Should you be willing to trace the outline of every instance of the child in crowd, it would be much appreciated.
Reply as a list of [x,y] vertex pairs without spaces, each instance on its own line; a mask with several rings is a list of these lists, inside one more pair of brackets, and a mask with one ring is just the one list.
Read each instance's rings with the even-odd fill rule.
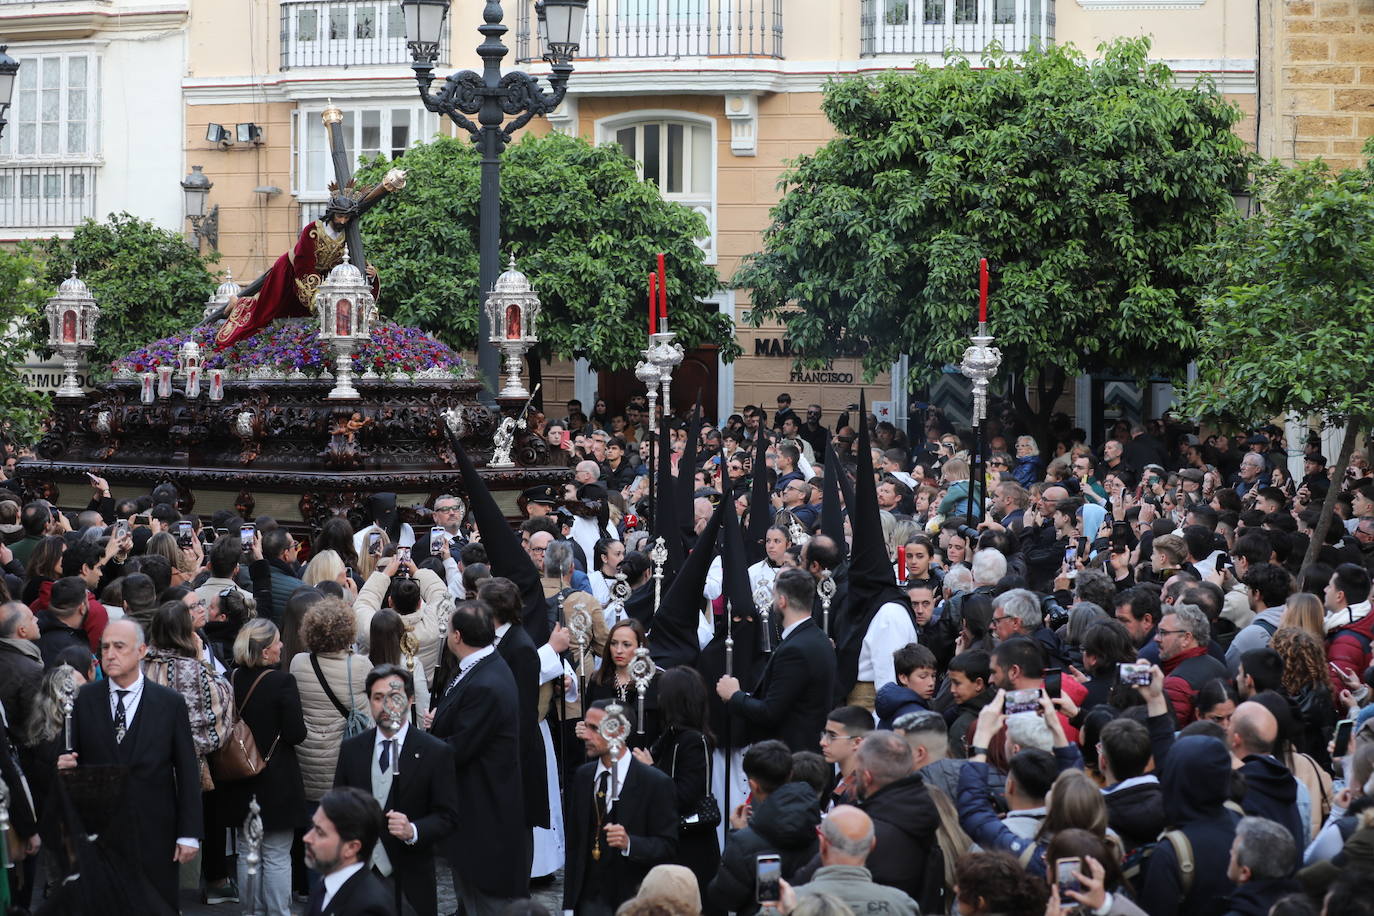
[[937,661],[931,650],[917,643],[911,643],[893,653],[894,669],[896,681],[883,686],[877,693],[875,705],[879,729],[890,730],[895,719],[907,713],[930,708],[930,701],[935,695],[937,683]]
[[967,756],[966,737],[982,709],[994,697],[995,691],[990,684],[990,655],[983,650],[969,650],[954,657],[948,667],[949,691],[956,705],[946,712],[947,718],[953,716],[949,729],[949,753],[952,758],[963,758]]

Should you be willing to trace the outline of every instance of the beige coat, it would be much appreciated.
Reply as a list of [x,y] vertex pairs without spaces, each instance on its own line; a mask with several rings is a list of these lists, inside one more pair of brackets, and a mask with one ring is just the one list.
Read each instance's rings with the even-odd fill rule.
[[[426,682],[432,681],[439,661],[445,631],[453,610],[453,600],[444,582],[433,572],[421,568],[417,577],[422,597],[420,609],[411,614],[402,616],[402,620],[417,639],[419,644],[417,662],[425,673]],[[353,606],[357,621],[357,637],[360,651],[367,652],[371,619],[383,605],[391,580],[385,573],[375,572],[366,579],[355,600]]]
[[[310,654],[302,652],[292,658],[289,669],[297,684],[307,735],[296,749],[307,801],[318,801],[333,785],[337,760],[345,726],[345,719],[323,690],[310,662]],[[366,694],[366,678],[371,667],[367,657],[348,653],[329,653],[317,656],[321,670],[335,696],[345,706],[349,705],[349,669],[351,673],[354,706],[367,714],[370,710]]]

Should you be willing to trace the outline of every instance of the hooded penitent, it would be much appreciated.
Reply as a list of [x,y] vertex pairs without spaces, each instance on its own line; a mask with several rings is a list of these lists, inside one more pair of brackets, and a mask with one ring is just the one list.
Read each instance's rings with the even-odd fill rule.
[[522,623],[537,647],[547,643],[551,630],[548,615],[548,605],[543,593],[539,571],[521,544],[518,537],[510,526],[456,435],[449,431],[449,438],[459,465],[472,516],[486,548],[492,575],[509,579],[519,588],[522,598]]
[[371,495],[368,499],[368,511],[371,522],[384,531],[393,545],[398,543],[401,529],[401,523],[397,510],[397,497],[396,493],[380,492]]
[[697,547],[687,558],[682,568],[662,597],[659,611],[653,616],[648,643],[655,663],[665,669],[679,665],[694,665],[700,653],[698,626],[701,611],[706,602],[703,596],[705,582],[721,527],[724,513],[733,511],[727,500],[722,500],[698,541]]
[[847,697],[856,682],[863,640],[876,613],[885,603],[897,603],[911,615],[910,603],[905,591],[897,584],[881,526],[867,425],[866,399],[861,393],[856,478],[853,499],[849,506],[853,538],[848,577],[848,601],[837,629],[837,656],[836,697],[841,702]]
[[[822,533],[834,540],[843,555],[847,553],[847,544],[844,533],[845,506],[852,505],[853,494],[831,441],[826,443],[825,454],[825,472],[822,483],[822,493],[823,497],[820,518],[820,529]],[[845,499],[842,506],[840,497],[843,487]]]
[[748,563],[752,564],[764,559],[766,535],[772,519],[771,493],[766,456],[768,442],[767,433],[761,422],[756,437],[755,455],[752,466],[752,482],[748,526],[744,534],[744,546]]
[[688,432],[684,450],[678,462],[678,476],[675,483],[679,528],[684,545],[690,548],[697,540],[694,528],[694,511],[695,475],[697,463],[698,443],[701,434],[702,420],[699,400],[694,407],[688,426]]

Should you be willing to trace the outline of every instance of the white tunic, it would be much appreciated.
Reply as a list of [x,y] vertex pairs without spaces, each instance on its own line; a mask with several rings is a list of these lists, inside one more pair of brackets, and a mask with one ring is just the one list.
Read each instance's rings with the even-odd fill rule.
[[859,662],[857,680],[861,682],[872,682],[876,691],[889,683],[895,682],[895,671],[892,653],[918,640],[918,635],[909,613],[902,605],[895,602],[887,602],[881,606],[871,622],[863,640]]

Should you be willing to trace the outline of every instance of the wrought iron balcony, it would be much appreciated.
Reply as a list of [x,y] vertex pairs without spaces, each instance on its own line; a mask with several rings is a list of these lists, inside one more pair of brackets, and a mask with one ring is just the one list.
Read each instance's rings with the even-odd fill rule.
[[56,165],[8,160],[0,163],[0,229],[69,229],[96,215],[96,165]]
[[[310,67],[343,67],[409,64],[411,58],[407,48],[401,3],[397,0],[283,0],[280,7],[281,23],[281,70]],[[440,65],[445,65],[449,26],[446,20],[441,46]]]
[[891,54],[942,54],[950,49],[970,55],[980,54],[995,44],[1009,52],[1023,52],[1034,46],[1051,43],[1054,38],[1055,0],[861,0],[861,54],[866,57]]
[[[578,59],[725,57],[783,58],[783,0],[590,0]],[[534,0],[516,0],[516,49],[519,62],[537,59],[538,38],[535,34]]]

